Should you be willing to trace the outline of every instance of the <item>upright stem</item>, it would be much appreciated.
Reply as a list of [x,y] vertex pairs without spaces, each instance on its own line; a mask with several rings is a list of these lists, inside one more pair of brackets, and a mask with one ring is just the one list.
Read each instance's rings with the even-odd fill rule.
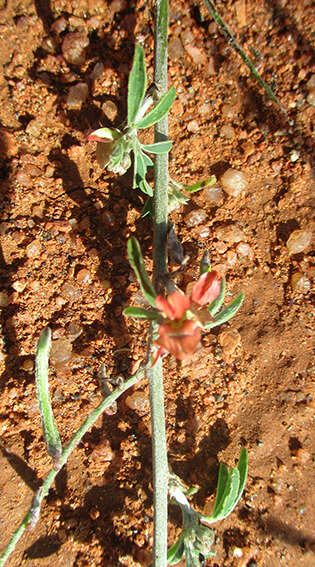
[[[152,432],[154,507],[154,540],[153,563],[154,567],[167,567],[167,507],[168,485],[168,469],[165,422],[163,378],[162,362],[160,358],[153,367],[148,369],[150,393]],[[153,254],[154,266],[154,284],[159,292],[167,270],[167,254],[166,249],[168,210],[168,154],[156,155],[154,170],[155,181],[154,200],[154,250]],[[167,44],[168,22],[168,0],[156,0],[155,31],[155,58],[154,79],[160,97],[167,91]],[[168,119],[166,115],[155,127],[155,142],[166,140],[168,135]],[[156,330],[152,324],[152,333]]]

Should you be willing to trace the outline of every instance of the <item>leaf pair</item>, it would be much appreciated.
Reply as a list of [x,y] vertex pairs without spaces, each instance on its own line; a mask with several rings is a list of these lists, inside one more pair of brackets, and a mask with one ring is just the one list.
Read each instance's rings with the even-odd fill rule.
[[161,120],[169,111],[174,101],[176,94],[175,88],[173,87],[166,93],[146,116],[142,117],[142,105],[144,100],[147,87],[147,79],[144,55],[144,50],[138,45],[136,45],[135,50],[132,69],[129,76],[128,85],[128,116],[127,114],[128,128],[133,126],[138,129],[148,128]]
[[214,510],[210,516],[203,516],[202,518],[209,523],[213,523],[227,517],[233,510],[240,499],[243,492],[247,476],[248,468],[248,455],[247,451],[243,446],[237,467],[238,468],[232,467],[229,472],[227,468],[223,463],[220,464],[216,498]]
[[237,468],[233,467],[228,471],[227,467],[222,463],[220,464],[216,498],[214,510],[211,516],[205,516],[194,511],[190,506],[183,491],[177,483],[177,487],[170,487],[170,493],[182,510],[183,524],[182,531],[177,541],[169,548],[167,556],[167,561],[169,565],[176,565],[184,556],[186,561],[186,567],[196,567],[200,565],[199,558],[200,554],[206,558],[215,554],[211,548],[214,538],[214,532],[209,526],[200,522],[214,523],[227,517],[233,510],[237,504],[243,492],[247,476],[248,466],[248,456],[246,448],[242,448]]

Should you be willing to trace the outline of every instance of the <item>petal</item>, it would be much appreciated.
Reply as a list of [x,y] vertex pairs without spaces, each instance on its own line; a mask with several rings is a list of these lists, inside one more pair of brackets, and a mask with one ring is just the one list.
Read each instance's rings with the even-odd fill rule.
[[169,295],[167,299],[160,296],[155,297],[155,306],[166,315],[168,319],[172,320],[180,320],[190,305],[190,299],[181,292],[174,292]]
[[175,319],[178,319],[177,320],[182,318],[185,312],[190,306],[190,299],[185,295],[181,292],[174,292],[168,296],[168,301],[169,303],[172,307],[175,314]]
[[191,300],[196,303],[200,305],[204,305],[209,304],[213,301],[218,297],[220,293],[221,279],[216,271],[204,273],[192,287],[191,296]]
[[159,326],[159,339],[154,342],[154,344],[161,346],[163,349],[172,354],[179,360],[184,360],[190,357],[196,350],[199,344],[201,335],[201,330],[194,320],[186,320],[179,327],[175,327],[170,324],[163,324]]

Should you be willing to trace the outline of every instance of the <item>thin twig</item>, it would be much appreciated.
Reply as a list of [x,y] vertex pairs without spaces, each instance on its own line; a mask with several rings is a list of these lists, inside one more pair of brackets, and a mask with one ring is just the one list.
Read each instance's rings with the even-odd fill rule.
[[84,435],[106,409],[110,406],[128,389],[137,383],[143,377],[145,372],[142,366],[138,371],[122,384],[121,384],[109,395],[104,399],[86,419],[80,428],[73,436],[66,446],[65,446],[59,461],[60,467],[58,471],[54,469],[50,470],[45,479],[42,485],[35,494],[30,508],[17,529],[14,533],[9,543],[3,552],[0,557],[0,567],[4,565],[9,556],[14,550],[17,543],[23,534],[26,528],[33,528],[36,524],[39,517],[42,502],[48,493],[57,474],[67,461],[72,452],[82,439]]
[[[167,567],[167,506],[168,484],[168,469],[165,422],[163,379],[162,362],[160,358],[152,368],[148,366],[152,428],[153,478],[154,502],[154,539],[153,562],[154,567]],[[154,169],[155,188],[154,193],[154,270],[153,279],[156,290],[160,292],[167,269],[167,247],[168,205],[168,153],[156,155]],[[167,51],[168,17],[168,0],[156,0],[154,81],[158,91],[158,96],[161,96],[167,92]],[[168,119],[166,115],[155,127],[155,142],[167,140],[168,134]],[[156,326],[152,324],[151,329],[151,338]]]
[[234,49],[241,57],[245,63],[249,68],[252,74],[264,89],[271,100],[276,103],[279,108],[289,122],[289,118],[286,109],[282,105],[269,86],[262,78],[252,62],[247,56],[242,48],[218,13],[213,2],[210,0],[203,0],[206,7],[214,19],[216,23]]

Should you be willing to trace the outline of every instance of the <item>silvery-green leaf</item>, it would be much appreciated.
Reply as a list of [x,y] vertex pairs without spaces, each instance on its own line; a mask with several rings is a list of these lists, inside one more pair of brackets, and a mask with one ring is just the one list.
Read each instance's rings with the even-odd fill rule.
[[214,317],[215,315],[219,310],[223,304],[225,296],[226,286],[226,280],[224,276],[223,276],[221,280],[220,293],[218,297],[207,307],[207,309],[210,314],[210,315]]
[[130,306],[130,307],[125,308],[123,312],[124,315],[129,316],[140,319],[155,320],[159,318],[159,314],[155,311],[151,311],[138,307],[134,307]]
[[128,240],[127,248],[128,252],[128,258],[131,265],[136,275],[141,288],[143,294],[152,307],[155,307],[155,301],[156,293],[150,280],[145,269],[144,263],[142,255],[140,246],[136,238],[133,237]]
[[147,179],[140,180],[139,187],[143,193],[147,194],[150,197],[154,196],[153,195],[153,190],[149,183],[145,180]]
[[147,82],[144,54],[144,50],[138,45],[136,45],[135,50],[132,69],[129,75],[128,86],[128,126],[133,124],[139,110],[145,94]]
[[36,372],[35,370],[37,396],[42,424],[43,431],[48,453],[54,460],[55,467],[58,467],[59,460],[62,453],[62,447],[58,430],[53,415],[49,390],[48,374],[49,362],[49,356],[51,344],[51,330],[47,327],[42,332],[38,341],[36,355]]
[[170,151],[173,143],[172,141],[164,141],[162,142],[155,143],[151,144],[148,144],[142,145],[142,149],[148,152],[155,154],[159,154],[166,153]]
[[215,321],[212,321],[206,324],[205,327],[206,329],[210,329],[222,324],[226,322],[234,316],[242,305],[244,298],[244,293],[240,293],[232,303],[225,308],[215,316]]
[[172,88],[164,95],[153,109],[143,118],[135,124],[136,128],[143,129],[151,126],[158,122],[167,114],[171,107],[176,96],[176,92],[174,87],[170,87]]
[[182,558],[184,554],[185,549],[183,540],[181,538],[175,542],[168,550],[167,555],[167,564],[170,565],[174,565],[179,562]]

